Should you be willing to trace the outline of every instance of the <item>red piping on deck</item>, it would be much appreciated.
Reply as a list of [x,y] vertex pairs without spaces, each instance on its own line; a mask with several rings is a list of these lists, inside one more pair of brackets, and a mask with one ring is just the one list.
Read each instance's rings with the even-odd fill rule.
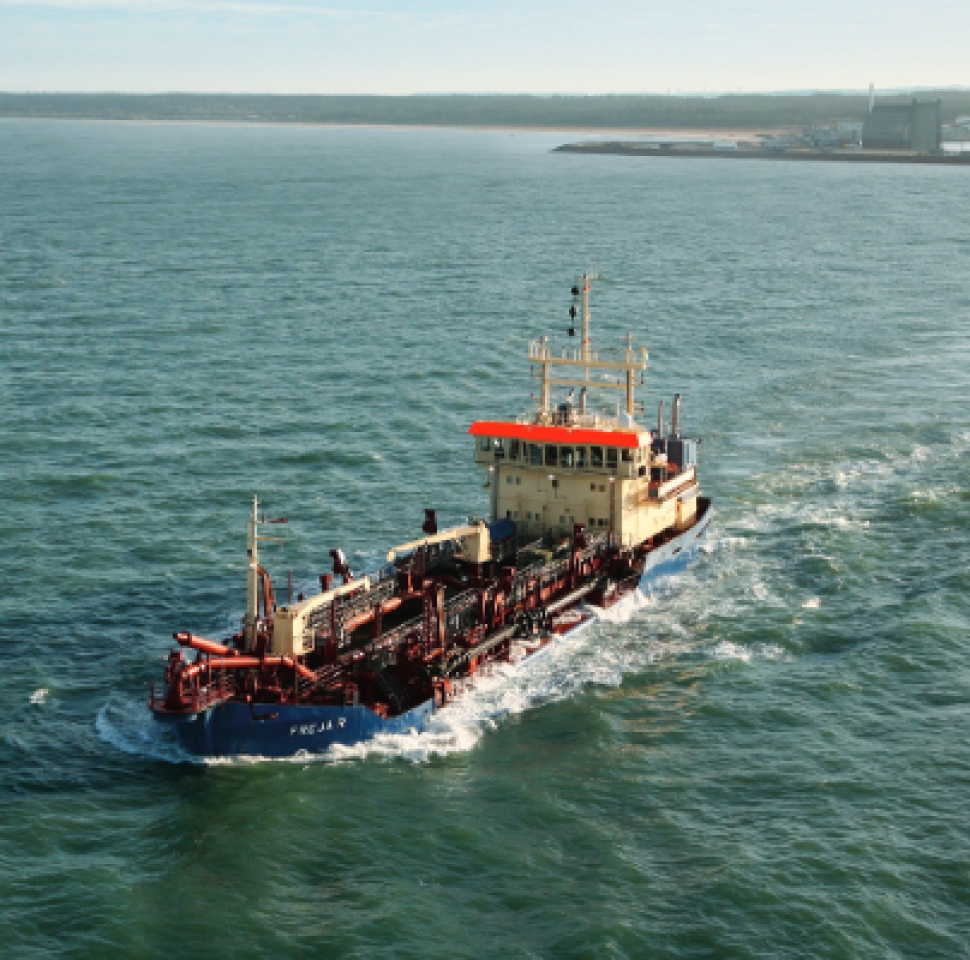
[[262,658],[242,655],[231,657],[214,657],[196,662],[184,670],[181,675],[184,681],[201,673],[206,669],[257,669],[284,666],[295,669],[304,677],[316,681],[316,674],[311,670],[288,657],[282,656],[269,656]]
[[358,627],[373,620],[378,606],[382,616],[399,608],[404,601],[404,597],[393,597],[381,604],[364,611],[349,619],[344,624],[344,629],[349,633]]
[[227,646],[192,634],[188,632],[174,633],[174,637],[180,645],[190,647],[204,653],[217,656],[232,657],[238,656],[239,652]]

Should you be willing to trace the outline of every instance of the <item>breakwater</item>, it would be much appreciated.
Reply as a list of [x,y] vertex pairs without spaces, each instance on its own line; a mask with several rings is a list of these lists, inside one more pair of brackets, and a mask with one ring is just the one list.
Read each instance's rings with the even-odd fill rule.
[[895,164],[970,165],[970,152],[959,154],[922,154],[909,151],[893,151],[850,149],[828,150],[776,150],[742,147],[727,149],[720,149],[710,146],[659,144],[623,141],[563,144],[555,149],[559,152],[606,155],[744,160],[803,161]]

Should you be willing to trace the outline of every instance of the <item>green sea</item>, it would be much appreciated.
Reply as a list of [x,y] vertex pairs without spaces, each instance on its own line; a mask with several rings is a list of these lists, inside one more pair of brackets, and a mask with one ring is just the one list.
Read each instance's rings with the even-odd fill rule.
[[[892,958],[970,958],[970,213],[966,169],[581,156],[552,153],[563,137],[523,132],[0,121],[0,708],[0,954],[5,958]],[[425,733],[293,762],[190,762],[159,734],[145,706],[177,629],[218,637],[235,628],[245,605],[245,525],[253,494],[289,524],[262,556],[280,591],[312,588],[335,546],[365,570],[391,545],[418,535],[427,506],[449,524],[489,509],[467,429],[473,419],[513,416],[530,406],[527,341],[539,335],[565,339],[572,282],[593,268],[606,277],[593,288],[593,342],[606,346],[631,332],[651,349],[644,399],[651,423],[657,400],[682,393],[684,431],[701,437],[701,484],[717,509],[708,549],[693,567],[637,606],[569,640],[529,668],[496,670]]]

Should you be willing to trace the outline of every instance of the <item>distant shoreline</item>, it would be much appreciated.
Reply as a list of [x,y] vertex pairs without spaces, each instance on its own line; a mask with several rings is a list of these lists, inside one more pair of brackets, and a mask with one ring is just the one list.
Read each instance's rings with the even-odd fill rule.
[[[656,135],[674,133],[713,136],[738,136],[846,122],[860,122],[868,112],[868,96],[862,93],[732,94],[713,96],[609,95],[583,96],[491,95],[363,96],[203,94],[122,94],[0,93],[0,119],[59,119],[182,123],[214,123],[447,128]],[[912,96],[940,100],[943,123],[953,123],[956,117],[970,115],[970,90],[922,90],[915,94],[896,93],[879,97],[879,103],[908,103]]]
[[[215,125],[222,126],[358,129],[439,130],[455,130],[563,134],[583,134],[593,136],[603,136],[684,137],[719,139],[753,137],[757,133],[753,130],[731,129],[664,128],[654,127],[634,128],[626,127],[606,128],[583,126],[529,126],[505,124],[454,124],[303,121],[185,119],[167,118],[120,118],[73,116],[11,116],[0,113],[0,122],[59,122],[193,126]],[[758,127],[757,134],[780,134],[790,131],[790,127]]]

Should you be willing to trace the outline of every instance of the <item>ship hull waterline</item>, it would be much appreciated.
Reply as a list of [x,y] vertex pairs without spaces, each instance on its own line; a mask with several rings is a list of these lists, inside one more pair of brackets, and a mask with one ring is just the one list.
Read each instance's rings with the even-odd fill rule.
[[[214,759],[235,757],[280,758],[324,753],[336,746],[352,747],[382,735],[416,734],[424,731],[435,713],[450,706],[436,706],[432,698],[392,718],[383,717],[364,705],[314,705],[231,702],[219,704],[194,714],[177,714],[155,711],[155,718],[169,730],[182,750],[194,756]],[[636,589],[647,594],[663,580],[684,570],[703,548],[713,513],[713,505],[709,502],[692,526],[647,555]],[[561,631],[556,638],[573,635],[596,621],[584,617],[572,628]],[[533,656],[546,652],[555,643],[555,638],[537,649]]]

